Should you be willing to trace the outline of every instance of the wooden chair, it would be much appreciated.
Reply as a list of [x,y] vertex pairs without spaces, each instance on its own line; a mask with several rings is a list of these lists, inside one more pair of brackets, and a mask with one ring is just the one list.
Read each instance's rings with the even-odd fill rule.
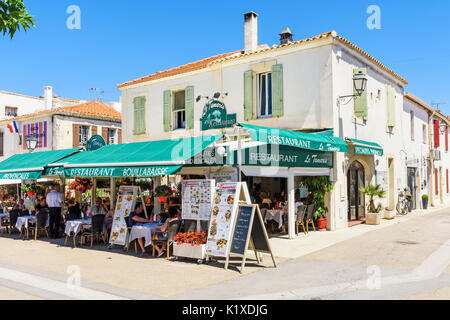
[[305,229],[305,220],[307,208],[308,207],[303,205],[298,207],[296,217],[296,234],[298,237],[299,231],[299,226],[302,226],[303,230],[303,231],[305,234],[307,233]]
[[309,224],[313,224],[312,225],[315,233],[316,231],[314,223],[314,219],[313,215],[315,207],[315,205],[314,204],[310,204],[309,206],[308,204],[306,218],[305,224],[306,222],[306,226],[307,234],[309,231]]
[[48,209],[41,209],[36,215],[36,222],[34,232],[35,236],[35,240],[37,240],[38,233],[41,232],[45,232],[48,238],[49,236],[46,224],[48,219],[49,211]]
[[18,210],[14,210],[10,212],[9,221],[9,232],[10,236],[13,230],[14,231],[15,230],[15,226],[17,222],[19,216],[19,212]]
[[93,241],[95,236],[96,238],[98,243],[100,236],[101,236],[105,245],[107,243],[104,232],[103,233],[104,225],[105,215],[96,215],[92,217],[92,224],[91,229],[87,231],[83,231],[81,238],[82,244],[83,242],[84,237],[90,238],[90,243],[91,249],[93,246]]
[[171,258],[170,257],[170,245],[173,245],[173,238],[177,235],[181,225],[181,220],[177,219],[177,220],[170,221],[166,231],[167,233],[167,239],[165,240],[154,240],[153,249],[153,254],[152,252],[153,258],[155,255],[155,245],[160,244],[166,244],[167,259]]
[[[130,237],[132,228],[129,217],[124,219],[127,225],[128,233],[127,240],[126,251],[128,252],[131,243],[128,242],[129,237]],[[132,242],[133,244],[134,242],[135,249],[135,253],[138,254],[138,248],[137,243],[138,245],[138,239],[134,239]],[[111,231],[112,233],[112,228]]]

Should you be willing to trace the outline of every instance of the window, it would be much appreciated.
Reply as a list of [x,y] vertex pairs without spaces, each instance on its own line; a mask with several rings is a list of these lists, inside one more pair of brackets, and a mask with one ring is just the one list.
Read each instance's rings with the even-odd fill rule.
[[16,117],[18,114],[18,108],[16,107],[5,107],[5,116],[8,117]]
[[115,134],[116,130],[114,129],[109,129],[108,127],[107,140],[108,145],[116,144],[115,143]]
[[416,140],[414,138],[414,111],[410,111],[410,121],[411,135],[411,139],[412,141]]
[[79,129],[79,146],[86,146],[89,138],[90,128],[89,126],[80,126]]
[[185,118],[186,114],[185,101],[186,101],[185,96],[185,90],[181,90],[183,91],[178,91],[173,93],[173,103],[172,107],[173,119],[173,130],[182,129],[186,128],[185,127]]
[[423,143],[426,144],[427,142],[427,127],[424,123],[422,127]]
[[272,75],[270,71],[266,73],[261,73],[257,75],[257,110],[259,118],[268,117],[272,117]]

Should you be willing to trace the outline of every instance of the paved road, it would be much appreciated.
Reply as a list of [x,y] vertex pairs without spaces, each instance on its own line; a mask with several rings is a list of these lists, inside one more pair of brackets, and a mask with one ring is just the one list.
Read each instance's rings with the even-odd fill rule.
[[415,217],[407,221],[354,238],[298,259],[283,263],[277,270],[269,269],[243,277],[176,296],[179,299],[201,299],[205,297],[212,299],[418,299],[450,299],[450,210],[446,209],[421,217]]
[[[201,299],[450,299],[450,210],[446,209],[424,216],[414,217],[407,221],[367,233],[297,259],[281,263],[278,269],[263,269],[249,266],[247,275],[238,276],[236,272],[226,271],[219,267],[180,263],[173,263],[159,259],[141,259],[128,255],[115,255],[110,252],[56,247],[44,242],[25,242],[15,239],[0,239],[2,246],[0,254],[0,299]],[[77,286],[77,270],[66,269],[76,261],[82,272],[82,286]],[[169,274],[177,280],[170,284],[161,274]],[[268,256],[264,263],[271,264]]]

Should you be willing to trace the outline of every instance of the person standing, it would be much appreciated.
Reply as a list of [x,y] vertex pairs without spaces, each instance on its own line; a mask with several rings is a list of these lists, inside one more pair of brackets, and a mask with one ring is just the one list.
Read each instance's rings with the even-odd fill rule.
[[61,208],[63,200],[60,192],[60,188],[59,184],[53,186],[52,191],[47,194],[46,199],[47,204],[49,207],[50,218],[49,219],[50,238],[54,239],[59,237],[59,228],[61,217]]

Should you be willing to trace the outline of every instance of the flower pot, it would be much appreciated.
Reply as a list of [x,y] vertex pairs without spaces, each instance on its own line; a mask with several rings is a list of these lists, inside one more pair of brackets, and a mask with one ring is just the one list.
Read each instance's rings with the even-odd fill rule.
[[425,209],[425,211],[428,207],[428,199],[422,199],[423,209]]
[[206,258],[206,244],[201,245],[197,246],[197,245],[192,246],[191,244],[181,244],[179,245],[175,242],[173,246],[173,255],[177,257],[183,257],[197,259],[202,259],[202,260]]
[[326,230],[327,228],[327,219],[321,218],[322,219],[318,219],[317,222],[318,226],[320,230]]
[[167,197],[162,196],[158,196],[160,197],[157,197],[159,202],[164,202],[162,203],[167,202]]
[[366,224],[369,225],[380,225],[381,217],[382,216],[378,213],[367,213],[366,216]]
[[386,219],[390,220],[395,218],[396,216],[396,212],[393,210],[385,210],[384,213],[384,219]]

